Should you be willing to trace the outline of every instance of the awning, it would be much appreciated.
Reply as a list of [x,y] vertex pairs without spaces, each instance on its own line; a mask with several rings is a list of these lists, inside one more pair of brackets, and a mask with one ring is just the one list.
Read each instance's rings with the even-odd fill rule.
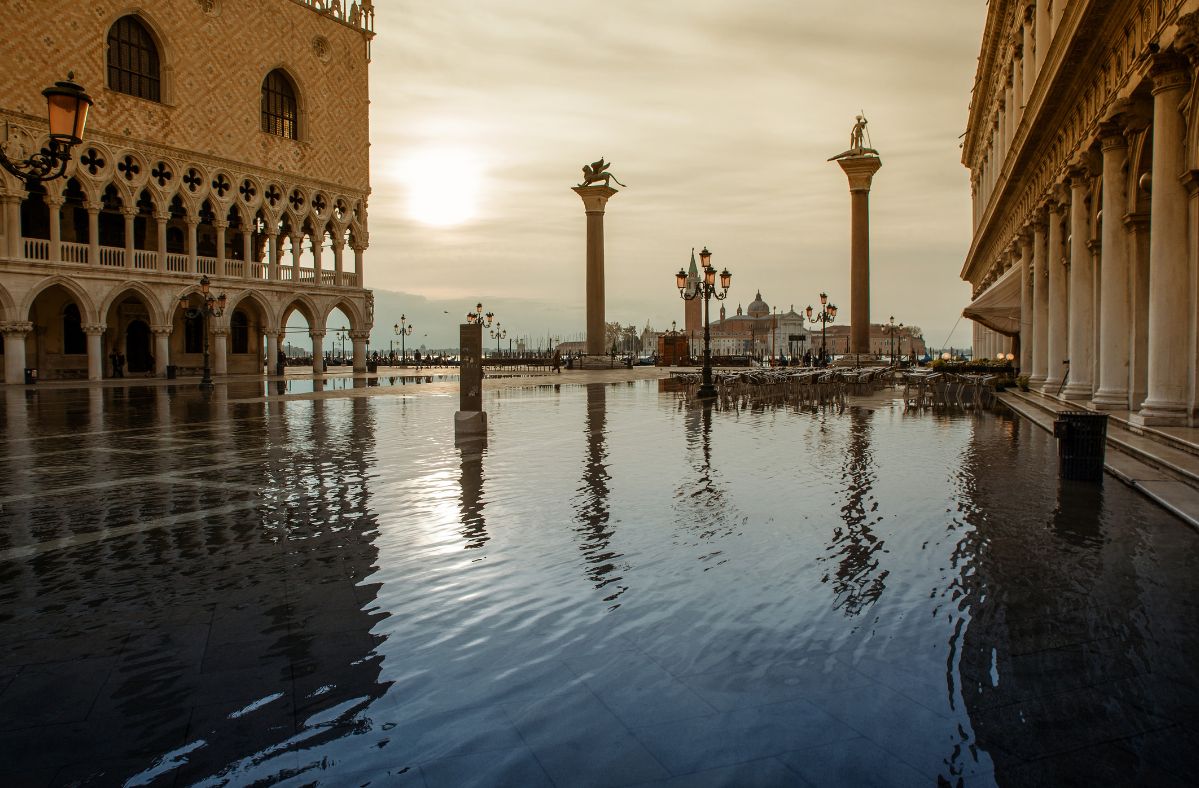
[[1018,336],[1020,329],[1021,295],[1020,266],[1013,266],[992,285],[963,310],[963,315],[995,331],[1008,336]]

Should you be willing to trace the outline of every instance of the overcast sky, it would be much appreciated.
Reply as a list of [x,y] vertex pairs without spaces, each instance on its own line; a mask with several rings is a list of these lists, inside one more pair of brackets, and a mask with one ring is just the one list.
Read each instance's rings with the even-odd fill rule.
[[[802,308],[826,289],[848,319],[849,197],[844,173],[827,158],[846,149],[855,114],[864,109],[883,164],[872,190],[872,318],[921,325],[930,344],[941,345],[970,297],[958,276],[970,238],[969,186],[959,151],[987,6],[972,0],[821,0],[614,0],[378,0],[371,72],[372,188],[367,286],[410,294],[409,314],[459,314],[478,299],[492,306],[515,334],[579,334],[584,324],[585,219],[581,200],[569,189],[581,180],[580,166],[604,155],[626,188],[609,202],[607,216],[607,320],[666,328],[683,313],[672,277],[694,247],[709,246],[715,263],[734,272],[729,308],[750,303],[758,289],[771,306]],[[450,343],[454,323],[421,327],[429,347]],[[383,328],[399,318],[382,312],[407,299],[386,299],[375,320]],[[961,321],[952,344],[968,344],[969,323]]]

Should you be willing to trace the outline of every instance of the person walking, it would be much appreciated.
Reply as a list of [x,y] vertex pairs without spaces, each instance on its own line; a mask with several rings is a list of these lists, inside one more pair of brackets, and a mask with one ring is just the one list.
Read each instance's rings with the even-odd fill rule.
[[419,350],[415,350],[414,353],[414,361],[418,372],[421,368],[422,357]]

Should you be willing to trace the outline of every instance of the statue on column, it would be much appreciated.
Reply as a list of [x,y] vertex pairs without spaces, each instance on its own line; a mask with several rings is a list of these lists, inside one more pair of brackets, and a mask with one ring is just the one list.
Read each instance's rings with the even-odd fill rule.
[[868,122],[866,116],[862,113],[857,115],[855,123],[851,130],[849,149],[829,159],[831,161],[853,156],[878,155],[877,150],[867,146],[868,136],[867,126]]
[[616,179],[614,175],[607,171],[611,164],[604,161],[603,156],[601,159],[588,165],[584,165],[582,169],[584,176],[584,180],[578,187],[584,187],[602,181],[605,187],[610,187],[609,180],[613,180],[619,185],[627,188],[627,186]]

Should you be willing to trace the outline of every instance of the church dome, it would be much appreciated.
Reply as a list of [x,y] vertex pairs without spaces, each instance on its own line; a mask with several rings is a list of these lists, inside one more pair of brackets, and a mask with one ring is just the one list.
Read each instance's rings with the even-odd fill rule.
[[759,290],[756,295],[755,300],[748,305],[747,312],[750,317],[762,317],[770,315],[770,308],[763,299]]

